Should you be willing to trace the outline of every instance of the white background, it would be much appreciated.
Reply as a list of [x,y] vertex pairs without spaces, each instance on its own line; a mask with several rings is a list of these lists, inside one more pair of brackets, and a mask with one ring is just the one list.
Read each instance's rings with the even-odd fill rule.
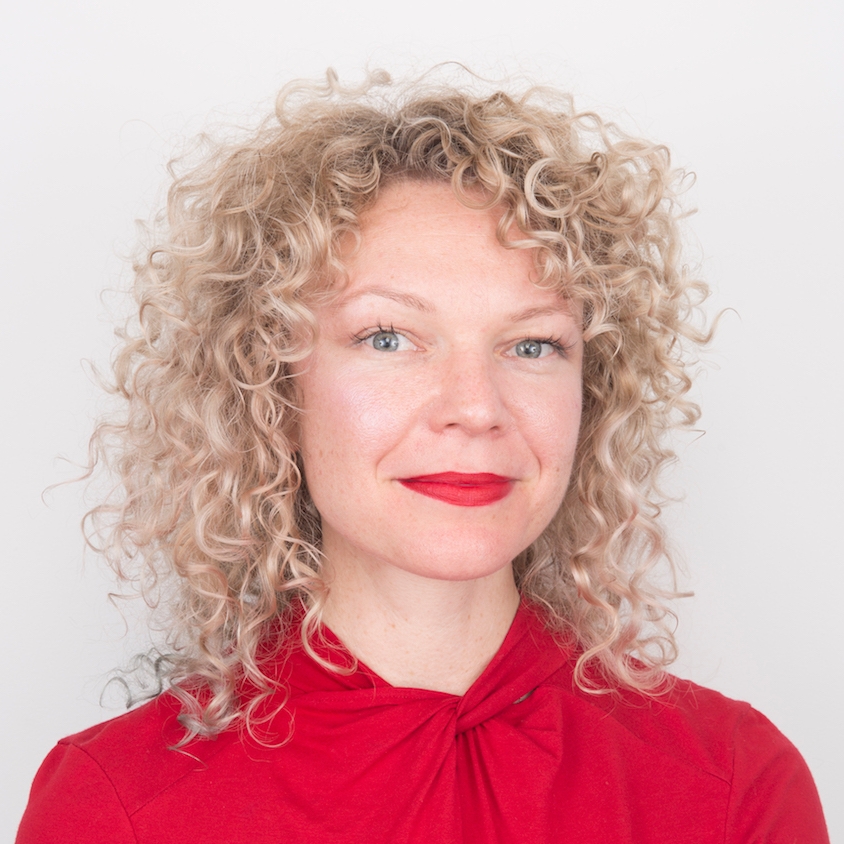
[[329,64],[354,81],[368,64],[399,75],[453,58],[494,77],[523,73],[574,91],[578,101],[672,147],[676,162],[698,173],[690,201],[700,209],[694,223],[706,276],[715,289],[712,310],[728,307],[698,390],[706,436],[686,442],[674,481],[688,495],[669,515],[697,597],[681,603],[682,675],[754,703],[798,745],[815,773],[834,838],[844,839],[844,672],[841,655],[842,525],[843,193],[841,5],[835,2],[604,0],[461,3],[445,0],[416,3],[241,0],[237,2],[34,1],[7,5],[0,35],[2,134],[0,335],[2,376],[3,675],[0,839],[11,839],[35,770],[56,739],[115,714],[97,702],[109,671],[144,642],[137,630],[126,638],[119,614],[106,600],[109,583],[96,557],[84,562],[78,523],[85,508],[80,485],[65,486],[40,498],[45,487],[74,473],[58,456],[83,462],[87,437],[102,402],[83,361],[108,362],[117,297],[100,298],[101,289],[127,283],[124,256],[134,248],[134,218],[147,218],[161,199],[165,163],[183,139],[210,124],[249,120],[292,77],[321,75]]

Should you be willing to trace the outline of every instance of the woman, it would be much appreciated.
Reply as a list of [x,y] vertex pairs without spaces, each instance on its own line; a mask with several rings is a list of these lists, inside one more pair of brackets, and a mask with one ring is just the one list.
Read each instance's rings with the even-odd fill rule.
[[139,577],[148,597],[167,610],[168,650],[155,665],[168,691],[126,715],[60,742],[37,775],[18,842],[333,841],[819,842],[827,839],[814,784],[799,754],[765,718],[747,706],[664,673],[674,650],[664,593],[647,582],[650,569],[667,555],[659,515],[658,473],[672,456],[664,436],[696,420],[684,348],[707,339],[692,319],[705,288],[680,271],[673,176],[665,149],[634,139],[546,92],[479,97],[451,88],[345,92],[330,75],[327,87],[292,86],[279,97],[276,121],[176,181],[169,195],[167,238],[136,268],[140,324],[117,358],[116,377],[128,414],[96,432],[95,446],[120,474],[123,495],[94,512],[107,552],[124,578]]

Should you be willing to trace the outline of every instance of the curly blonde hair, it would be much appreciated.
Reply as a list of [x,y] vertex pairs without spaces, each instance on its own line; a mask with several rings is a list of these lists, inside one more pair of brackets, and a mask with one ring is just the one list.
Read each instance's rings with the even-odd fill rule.
[[[304,603],[306,644],[317,629],[325,591],[320,578],[320,529],[295,448],[298,398],[293,364],[307,356],[317,327],[310,306],[343,270],[340,246],[387,183],[412,177],[448,182],[461,203],[503,208],[498,232],[505,246],[536,249],[542,284],[564,292],[584,308],[583,426],[566,500],[544,533],[513,562],[521,594],[543,608],[550,627],[576,637],[582,649],[576,674],[582,687],[619,686],[656,690],[675,651],[667,591],[648,584],[652,567],[668,554],[660,514],[659,472],[674,457],[665,434],[698,419],[698,408],[685,397],[690,385],[688,348],[708,339],[695,315],[707,289],[681,268],[675,174],[665,147],[628,136],[594,114],[575,112],[568,97],[536,87],[521,95],[473,93],[468,87],[417,82],[401,87],[377,72],[359,90],[344,89],[330,71],[325,83],[290,84],[278,97],[275,115],[243,142],[217,145],[201,164],[176,178],[169,192],[162,239],[136,266],[137,326],[126,333],[115,362],[116,392],[125,399],[125,414],[100,425],[92,438],[93,461],[103,460],[120,478],[113,497],[91,512],[92,534],[120,575],[166,604],[168,639],[162,663],[166,682],[181,701],[187,734],[210,734],[250,720],[275,685],[262,669],[262,643]],[[517,244],[506,242],[514,224],[522,234]]]

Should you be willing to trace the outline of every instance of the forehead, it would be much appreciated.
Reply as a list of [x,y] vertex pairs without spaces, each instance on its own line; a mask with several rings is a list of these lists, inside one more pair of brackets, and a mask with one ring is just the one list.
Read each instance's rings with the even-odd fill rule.
[[[489,209],[467,207],[457,199],[449,183],[404,180],[387,184],[374,204],[360,215],[361,241],[369,252],[377,252],[384,243],[393,248],[424,248],[433,241],[441,240],[446,248],[452,240],[471,240],[475,247],[485,247],[493,254],[514,252],[503,248],[496,233],[504,209],[499,206]],[[477,199],[479,206],[486,197],[478,190]],[[518,239],[518,230],[514,228],[514,239]]]
[[[358,296],[369,287],[398,289],[406,292],[444,296],[457,281],[491,292],[498,286],[547,304],[561,302],[561,291],[538,287],[538,248],[507,248],[499,241],[498,230],[505,209],[500,206],[482,209],[467,207],[457,199],[448,183],[400,181],[387,185],[375,204],[360,215],[359,238],[344,249],[343,262],[348,274],[347,282],[334,289],[342,302],[347,296]],[[525,241],[524,235],[513,225],[506,239],[512,242]],[[483,193],[477,192],[478,205],[484,200]]]

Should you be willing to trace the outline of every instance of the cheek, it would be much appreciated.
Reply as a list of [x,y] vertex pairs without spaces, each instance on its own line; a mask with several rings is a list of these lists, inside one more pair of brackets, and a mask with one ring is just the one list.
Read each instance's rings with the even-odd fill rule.
[[302,384],[304,413],[301,426],[301,443],[307,471],[317,469],[334,473],[366,464],[372,469],[376,467],[378,459],[399,441],[413,412],[407,394],[397,395],[394,384],[362,377],[352,370],[338,369],[330,371],[315,367],[303,376]]
[[537,498],[532,520],[534,539],[543,531],[555,516],[564,499],[571,480],[571,475],[579,437],[582,411],[581,395],[578,389],[535,408],[534,424],[531,428],[532,440],[529,445],[539,464],[539,478],[535,493]]
[[582,402],[580,379],[571,378],[551,389],[538,391],[534,390],[522,394],[517,409],[523,435],[540,464],[542,472],[548,476],[565,475],[561,480],[566,483],[580,433]]

